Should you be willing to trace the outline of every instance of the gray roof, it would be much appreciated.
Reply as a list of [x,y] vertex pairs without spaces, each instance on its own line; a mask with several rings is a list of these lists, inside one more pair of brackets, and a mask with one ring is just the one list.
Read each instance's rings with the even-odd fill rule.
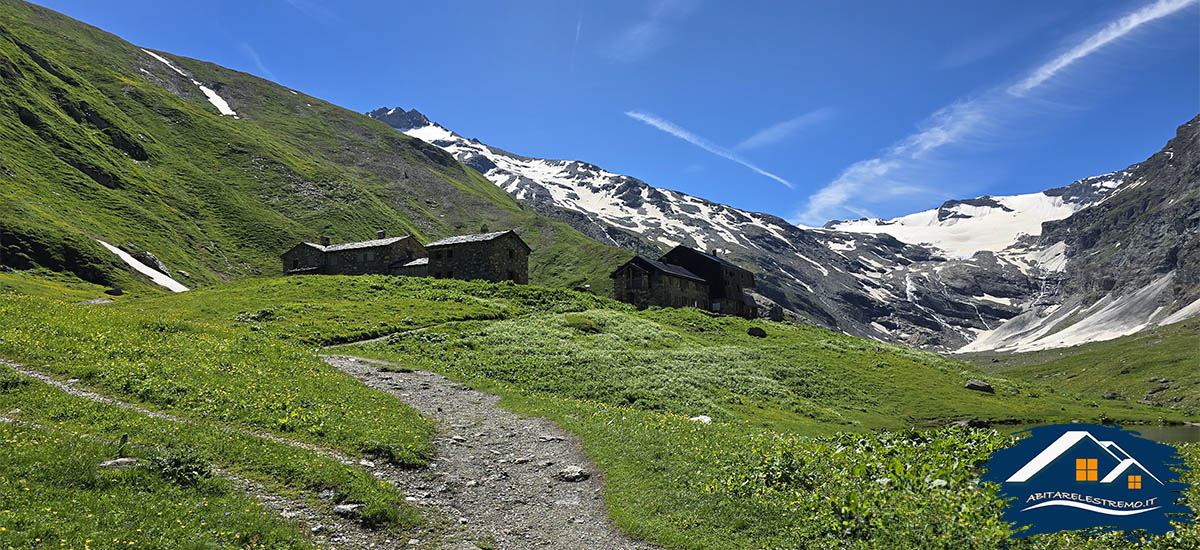
[[653,269],[678,277],[694,280],[700,282],[708,282],[681,266],[650,259],[642,256],[636,256],[624,265],[635,263],[642,263]]
[[427,244],[425,248],[474,242],[478,242],[489,241],[510,234],[519,237],[513,230],[506,230],[497,232],[474,234],[455,236],[446,238]]
[[663,256],[665,256],[678,249],[685,249],[697,254],[703,258],[714,261],[722,265],[748,273],[752,273],[747,269],[731,262],[721,257],[711,254],[683,245],[677,245],[676,247]]
[[356,242],[340,243],[324,246],[317,244],[308,242],[304,243],[324,252],[329,252],[354,249],[372,248],[390,245],[399,241],[410,238],[410,236],[406,235],[405,236]]

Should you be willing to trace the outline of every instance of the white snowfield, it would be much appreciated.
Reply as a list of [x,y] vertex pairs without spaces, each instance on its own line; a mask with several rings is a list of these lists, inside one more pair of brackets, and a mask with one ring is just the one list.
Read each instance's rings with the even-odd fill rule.
[[187,291],[190,289],[169,276],[160,272],[157,270],[148,266],[134,258],[126,252],[104,241],[97,239],[100,244],[117,256],[128,265],[138,272],[143,274],[150,278],[153,282],[174,292],[182,292]]
[[[1174,275],[1173,271],[1160,277],[1144,287],[1121,295],[1111,293],[1090,306],[1085,307],[1077,301],[1047,307],[1037,306],[1007,321],[995,329],[983,332],[973,341],[955,352],[1002,351],[1025,352],[1073,346],[1090,342],[1109,340],[1148,329],[1181,321],[1200,313],[1200,299],[1168,315],[1159,304],[1159,296],[1169,288]],[[1071,325],[1052,333],[1061,323],[1070,320]]]
[[[836,223],[832,229],[843,231],[866,233],[886,233],[905,243],[932,246],[954,257],[966,258],[981,250],[998,252],[1016,243],[1022,235],[1040,236],[1043,222],[1065,219],[1090,203],[1064,201],[1062,196],[1051,196],[1041,192],[1019,195],[988,197],[1003,206],[974,206],[967,204],[957,204],[945,210],[951,216],[939,221],[939,209],[932,209],[888,220],[876,219],[853,220]],[[1124,181],[1123,174],[1116,173],[1089,179],[1093,187],[1112,189],[1120,186]]]
[[166,65],[178,74],[187,78],[198,87],[208,100],[212,104],[216,107],[221,115],[226,116],[232,116],[236,119],[238,117],[236,113],[229,105],[226,101],[213,90],[205,86],[200,82],[194,79],[167,59],[142,47],[142,51]]

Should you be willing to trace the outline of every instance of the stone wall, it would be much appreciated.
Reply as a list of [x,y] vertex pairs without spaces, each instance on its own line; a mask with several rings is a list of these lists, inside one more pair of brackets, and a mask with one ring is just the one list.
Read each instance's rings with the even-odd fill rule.
[[317,274],[325,273],[325,262],[324,253],[318,249],[303,243],[292,248],[281,256],[283,273],[290,274],[312,273]]
[[326,273],[331,274],[357,275],[362,274],[387,274],[391,272],[392,266],[405,263],[420,256],[423,252],[412,239],[405,239],[388,245],[366,248],[355,248],[343,250],[326,251]]
[[614,286],[614,296],[617,300],[635,305],[640,308],[651,306],[670,307],[695,307],[707,310],[708,288],[706,284],[695,280],[674,276],[657,271],[648,271],[627,265],[613,276]]
[[465,280],[482,280],[494,282],[509,280],[519,284],[528,284],[528,250],[515,235],[507,235],[491,240],[459,243],[432,247],[428,250],[429,258],[428,274],[436,278],[451,278]]

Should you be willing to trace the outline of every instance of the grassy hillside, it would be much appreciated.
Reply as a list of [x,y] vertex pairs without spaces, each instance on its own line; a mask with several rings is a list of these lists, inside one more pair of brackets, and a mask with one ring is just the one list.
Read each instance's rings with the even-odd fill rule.
[[1200,319],[1193,319],[1102,342],[1094,342],[1066,348],[1016,354],[966,354],[962,358],[990,372],[1014,379],[1036,381],[1082,393],[1094,398],[1100,398],[1107,394],[1107,398],[1130,401],[1144,400],[1164,406],[1192,411],[1200,416]]
[[[23,269],[39,266],[104,286],[137,287],[147,284],[92,239],[98,238],[132,251],[149,251],[162,260],[183,283],[193,286],[256,275],[279,273],[278,255],[296,243],[325,233],[339,240],[362,240],[381,227],[393,234],[411,233],[426,241],[452,234],[477,231],[481,225],[516,228],[532,246],[531,279],[544,285],[605,284],[605,274],[628,254],[601,245],[564,225],[526,210],[499,188],[437,148],[406,136],[377,121],[255,77],[195,60],[159,53],[189,75],[183,76],[129,42],[45,9],[14,0],[0,0],[0,205],[0,265]],[[216,91],[237,113],[237,118],[219,115],[192,79]]]
[[[1081,396],[1049,385],[986,374],[967,363],[805,326],[717,317],[695,310],[634,310],[623,304],[584,293],[526,286],[396,277],[366,276],[251,279],[175,295],[123,299],[112,305],[84,306],[13,294],[0,296],[0,357],[15,359],[110,394],[196,421],[184,427],[80,399],[17,375],[0,384],[0,410],[19,409],[18,418],[112,440],[126,432],[147,459],[161,446],[192,448],[192,461],[229,468],[305,494],[322,487],[335,487],[341,500],[374,503],[369,518],[392,530],[411,530],[420,525],[395,490],[360,479],[317,456],[289,458],[295,451],[239,430],[247,429],[419,467],[429,432],[427,421],[319,363],[314,345],[390,335],[375,342],[337,350],[398,361],[398,368],[428,368],[502,396],[504,406],[522,413],[548,417],[580,436],[588,454],[604,472],[608,509],[621,529],[669,548],[833,547],[838,548],[989,548],[1001,546],[1009,534],[990,484],[977,483],[987,453],[1010,443],[1012,436],[991,430],[921,429],[968,417],[1017,422],[1185,419],[1178,411]],[[1113,535],[1065,534],[1017,544],[1013,548],[1131,548]],[[1150,542],[1150,549],[1197,545],[1196,527],[1183,527],[1177,534]],[[995,396],[961,388],[967,377],[985,377],[997,388]],[[1195,446],[1182,447],[1189,465],[1200,466]],[[715,419],[710,425],[687,419],[700,413]],[[746,334],[751,326],[764,329],[765,339]],[[66,449],[84,464],[93,456]],[[55,529],[82,529],[62,519]]]

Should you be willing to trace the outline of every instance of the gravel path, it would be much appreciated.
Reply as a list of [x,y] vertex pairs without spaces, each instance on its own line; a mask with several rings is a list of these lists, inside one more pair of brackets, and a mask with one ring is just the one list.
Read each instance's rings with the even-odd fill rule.
[[383,370],[386,362],[339,355],[326,355],[325,361],[374,388],[386,391],[438,423],[441,434],[434,440],[436,455],[427,470],[388,472],[406,478],[396,480],[415,504],[443,518],[452,526],[442,534],[441,547],[459,549],[490,547],[501,549],[551,548],[556,549],[646,549],[654,547],[631,540],[612,525],[603,506],[603,478],[583,453],[577,439],[547,419],[522,417],[498,407],[499,397],[474,390],[429,371],[396,372]]

